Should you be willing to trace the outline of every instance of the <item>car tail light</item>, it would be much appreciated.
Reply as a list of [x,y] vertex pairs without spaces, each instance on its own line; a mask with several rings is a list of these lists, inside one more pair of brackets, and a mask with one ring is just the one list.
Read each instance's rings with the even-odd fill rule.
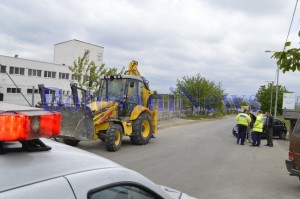
[[293,160],[294,158],[294,152],[290,151],[289,150],[288,157],[289,155],[289,160]]
[[4,113],[0,114],[0,141],[18,141],[34,139],[42,137],[49,137],[57,135],[60,133],[61,114],[56,112],[53,113],[49,112],[32,111],[34,112],[16,112]]

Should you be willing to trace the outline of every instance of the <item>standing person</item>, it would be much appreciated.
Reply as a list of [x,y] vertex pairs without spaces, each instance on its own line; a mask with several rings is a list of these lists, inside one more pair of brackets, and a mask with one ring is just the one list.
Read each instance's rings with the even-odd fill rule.
[[249,143],[252,143],[251,137],[252,138],[251,134],[252,132],[251,133],[253,126],[253,121],[254,123],[252,116],[248,110],[246,112],[250,117],[251,118],[251,122],[248,124],[247,129],[247,139]]
[[250,116],[246,114],[246,110],[244,110],[243,113],[239,113],[236,117],[236,119],[238,123],[238,130],[237,139],[237,143],[238,145],[241,139],[241,145],[244,145],[244,140],[245,142],[247,128],[249,124],[251,121],[251,120]]
[[273,133],[274,119],[272,115],[268,112],[265,113],[266,119],[266,130],[267,144],[265,146],[273,147]]
[[249,146],[255,146],[259,147],[261,142],[261,134],[263,131],[263,118],[262,113],[259,109],[259,111],[257,111],[257,115],[255,123],[253,124],[253,128],[252,137],[253,135],[252,141],[252,145]]

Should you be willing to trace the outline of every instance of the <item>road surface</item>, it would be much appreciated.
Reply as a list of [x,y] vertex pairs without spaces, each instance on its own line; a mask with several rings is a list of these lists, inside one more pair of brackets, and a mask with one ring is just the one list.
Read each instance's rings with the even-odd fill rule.
[[194,197],[211,199],[256,198],[270,199],[276,198],[295,199],[300,197],[300,180],[296,177],[290,177],[285,167],[285,160],[288,155],[288,141],[275,139],[273,148],[263,146],[267,140],[262,140],[262,147],[258,147],[252,148],[247,144],[243,146],[236,144],[236,140],[231,133],[232,128],[235,124],[234,117],[220,119],[212,121],[208,120],[201,121],[179,126],[173,125],[159,130],[159,135],[147,145],[141,146],[132,145],[127,137],[124,141],[120,150],[114,153],[106,151],[105,146],[102,142],[98,141],[92,142],[81,142],[78,147],[108,158],[124,166],[137,171],[159,184],[171,187],[185,192]]

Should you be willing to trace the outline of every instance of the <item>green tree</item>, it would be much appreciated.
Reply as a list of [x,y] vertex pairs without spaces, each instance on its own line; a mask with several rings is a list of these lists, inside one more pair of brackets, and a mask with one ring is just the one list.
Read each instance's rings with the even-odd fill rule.
[[[257,101],[261,104],[261,108],[260,109],[265,112],[266,111],[270,111],[271,99],[271,92],[272,94],[272,105],[271,109],[274,114],[275,100],[276,87],[270,83],[266,86],[267,85],[260,86],[259,90],[258,90],[256,95],[257,99]],[[282,85],[278,85],[278,96],[277,107],[277,111],[279,114],[283,114],[282,113],[283,93],[287,93],[289,92],[286,88],[281,86]]]
[[[89,59],[89,55],[90,51],[88,50],[87,49],[82,57],[78,57],[78,59],[74,61],[74,65],[73,66],[69,66],[69,70],[72,72],[75,77],[75,80],[79,87],[80,87],[87,90],[87,91],[91,91],[95,92],[99,87],[100,81],[100,77],[104,75],[111,75],[122,74],[124,70],[124,66],[120,72],[119,73],[117,68],[110,68],[106,69],[104,63],[100,66],[96,66],[94,61],[90,61]],[[89,85],[90,80],[92,83],[92,85]]]
[[[298,48],[291,48],[287,50],[285,50],[286,48],[291,46],[291,42],[286,42],[283,51],[275,52],[272,56],[273,59],[274,57],[277,61],[277,64],[279,67],[283,72],[284,74],[287,70],[288,71],[292,70],[293,72],[297,70],[300,71],[300,49]],[[300,32],[299,30],[298,35],[300,38]]]
[[[222,99],[224,92],[223,88],[221,83],[216,83],[213,81],[208,80],[199,74],[196,75],[191,77],[187,76],[185,76],[181,79],[177,79],[177,88],[183,87],[187,88],[194,97],[194,98],[198,100],[197,98],[197,94],[199,87],[200,89],[200,107],[202,111],[208,111],[206,107],[205,106],[205,102],[211,101],[210,102],[211,108],[218,110],[218,111],[223,113],[225,110]],[[183,98],[183,105],[187,105],[192,111],[193,109],[193,105],[185,98]],[[213,96],[217,97],[218,104],[217,102],[215,105],[214,101]],[[180,90],[175,91],[178,93],[179,91]]]

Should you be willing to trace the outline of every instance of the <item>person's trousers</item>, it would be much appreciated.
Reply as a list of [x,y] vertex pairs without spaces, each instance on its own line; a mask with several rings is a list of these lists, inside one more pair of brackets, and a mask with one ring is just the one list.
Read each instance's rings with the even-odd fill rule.
[[238,127],[237,141],[238,145],[241,139],[241,144],[243,145],[245,141],[246,136],[247,126],[239,124]]
[[254,132],[256,131],[252,132],[252,145],[255,146],[260,146],[261,142],[261,133],[259,132]]
[[268,128],[266,132],[267,141],[267,145],[273,146],[273,128]]
[[247,128],[247,138],[250,143],[252,138],[251,134],[251,132],[252,134],[251,129],[249,125]]

